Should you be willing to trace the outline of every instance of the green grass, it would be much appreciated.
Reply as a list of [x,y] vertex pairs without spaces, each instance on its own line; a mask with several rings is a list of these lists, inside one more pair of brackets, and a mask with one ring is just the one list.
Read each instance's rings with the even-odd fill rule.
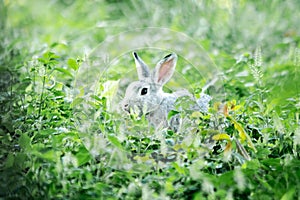
[[[0,1],[0,92],[0,146],[0,198],[7,199],[284,199],[299,199],[300,183],[300,153],[299,102],[300,32],[298,23],[300,4],[296,1],[236,1],[232,0],[216,1],[137,1],[133,0],[121,1],[28,1],[24,0],[12,1]],[[170,91],[185,88],[197,96],[206,82],[218,75],[219,79],[207,92],[213,97],[209,113],[202,113],[185,110],[179,113],[185,123],[177,134],[166,129],[154,130],[144,117],[129,116],[119,111],[119,102],[123,97],[126,86],[132,81],[137,79],[131,52],[136,51],[151,67],[171,50],[179,55],[177,68],[173,78],[164,89]],[[179,101],[181,107],[188,107],[189,102]],[[227,109],[218,110],[220,104]]]

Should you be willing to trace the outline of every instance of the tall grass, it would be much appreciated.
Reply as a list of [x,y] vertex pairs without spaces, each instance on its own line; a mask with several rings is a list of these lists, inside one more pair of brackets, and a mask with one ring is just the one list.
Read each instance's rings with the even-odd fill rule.
[[[299,196],[300,181],[299,170],[299,33],[298,24],[300,4],[296,1],[235,1],[231,0],[217,1],[127,1],[33,1],[19,0],[15,1],[0,1],[0,72],[1,96],[0,137],[1,150],[0,176],[3,180],[0,185],[0,197],[7,199],[200,199],[292,199]],[[130,116],[118,111],[118,101],[123,97],[126,86],[136,78],[131,51],[140,51],[149,65],[154,64],[167,52],[174,51],[179,54],[178,66],[174,77],[164,90],[171,91],[184,86],[196,96],[200,94],[203,87],[211,78],[219,77],[218,81],[206,91],[214,98],[207,114],[185,110],[179,112],[184,122],[179,132],[149,126],[145,117]],[[178,101],[181,107],[189,107],[189,101]]]

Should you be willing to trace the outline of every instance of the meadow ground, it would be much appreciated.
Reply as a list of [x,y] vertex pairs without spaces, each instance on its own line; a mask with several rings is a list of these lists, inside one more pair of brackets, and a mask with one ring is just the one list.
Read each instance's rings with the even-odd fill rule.
[[[0,198],[7,199],[284,199],[300,199],[300,164],[299,157],[300,145],[299,110],[300,77],[299,73],[300,61],[300,2],[291,0],[257,1],[238,0],[206,1],[142,1],[128,0],[124,1],[108,0],[74,1],[0,0],[0,99],[1,103],[0,146]],[[153,67],[156,62],[171,51],[178,54],[178,63],[174,76],[163,90],[170,92],[185,87],[197,97],[207,82],[219,78],[206,92],[213,97],[207,113],[189,110],[190,101],[179,99],[175,110],[169,113],[170,117],[178,112],[184,123],[178,132],[150,127],[144,116],[128,115],[119,111],[119,103],[128,84],[137,78],[131,51],[137,51],[142,58]]]

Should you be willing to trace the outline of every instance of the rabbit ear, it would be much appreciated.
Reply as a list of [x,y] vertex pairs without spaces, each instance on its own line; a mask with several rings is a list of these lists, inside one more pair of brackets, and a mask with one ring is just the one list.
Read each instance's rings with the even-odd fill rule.
[[154,74],[153,76],[155,83],[157,83],[161,85],[164,85],[172,76],[175,70],[177,59],[177,54],[176,56],[175,52],[164,57],[156,66],[154,70]]
[[142,80],[146,78],[150,77],[150,71],[148,67],[143,61],[137,54],[136,52],[133,52],[133,57],[134,57],[137,70],[139,80]]

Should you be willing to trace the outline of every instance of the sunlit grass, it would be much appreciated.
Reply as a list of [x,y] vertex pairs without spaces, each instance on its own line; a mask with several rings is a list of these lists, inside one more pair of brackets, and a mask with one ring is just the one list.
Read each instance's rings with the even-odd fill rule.
[[[1,153],[0,176],[3,180],[0,185],[0,197],[7,199],[167,199],[291,199],[298,197],[300,192],[299,156],[299,37],[300,4],[296,1],[196,1],[103,1],[19,1],[0,1],[1,30],[0,39],[1,100],[0,135]],[[206,91],[213,97],[208,114],[184,110],[179,113],[184,123],[177,133],[165,128],[157,129],[149,125],[145,117],[127,115],[121,111],[118,103],[124,96],[124,90],[129,83],[137,79],[131,51],[138,51],[151,68],[168,52],[177,52],[179,59],[175,74],[164,90],[170,92],[184,87],[197,96],[205,84],[217,76],[219,80]],[[179,101],[180,106],[187,107],[188,102]]]

